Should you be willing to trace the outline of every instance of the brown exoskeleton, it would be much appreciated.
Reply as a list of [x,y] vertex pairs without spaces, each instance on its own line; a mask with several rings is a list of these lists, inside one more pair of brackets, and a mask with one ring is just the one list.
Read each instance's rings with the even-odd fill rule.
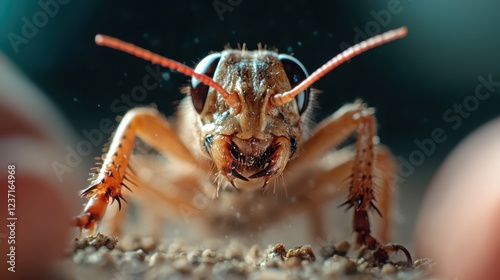
[[[380,240],[386,243],[389,223],[394,167],[392,156],[386,148],[377,143],[374,111],[360,101],[345,105],[310,131],[308,129],[308,104],[315,92],[309,88],[313,83],[340,64],[371,48],[405,36],[408,31],[403,27],[371,38],[348,49],[332,59],[309,76],[300,62],[291,56],[260,49],[254,51],[230,49],[208,55],[194,69],[117,39],[100,35],[96,36],[97,44],[121,50],[192,77],[192,84],[183,90],[187,95],[179,107],[175,128],[154,108],[136,108],[126,114],[114,134],[111,144],[100,169],[90,186],[82,192],[82,196],[90,199],[81,215],[74,219],[74,225],[95,233],[96,225],[103,217],[109,203],[117,200],[120,207],[124,189],[130,181],[139,186],[133,199],[147,199],[148,204],[164,204],[179,209],[195,209],[193,197],[201,192],[216,200],[196,214],[219,231],[230,230],[254,229],[296,212],[309,212],[315,236],[323,236],[322,206],[342,190],[347,178],[349,189],[344,206],[354,209],[353,229],[357,234],[356,243],[374,252],[377,259],[385,261],[389,252],[402,250],[411,264],[410,253],[401,245],[386,245],[376,240],[371,233],[368,212],[374,210],[383,217]],[[152,176],[141,176],[135,167],[131,168],[131,158],[136,137],[140,138],[168,159],[166,170],[159,185]],[[287,198],[276,198],[264,191],[270,186],[286,188]],[[333,150],[353,133],[358,134],[355,143],[350,149]],[[375,206],[374,180],[381,189]],[[114,223],[116,229],[118,222],[117,217]]]

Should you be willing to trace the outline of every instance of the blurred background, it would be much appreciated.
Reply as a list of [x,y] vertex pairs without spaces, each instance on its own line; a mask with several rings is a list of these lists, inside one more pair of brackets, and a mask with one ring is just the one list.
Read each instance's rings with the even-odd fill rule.
[[[211,51],[221,50],[228,43],[235,48],[238,43],[245,43],[252,50],[260,43],[294,55],[311,72],[345,48],[367,37],[402,26],[408,26],[409,35],[405,38],[368,52],[335,70],[314,85],[324,92],[318,96],[320,107],[315,111],[314,118],[319,121],[335,111],[345,103],[361,98],[376,109],[381,141],[392,149],[400,166],[401,189],[398,241],[407,244],[411,241],[414,222],[427,185],[443,159],[460,140],[480,125],[500,115],[500,35],[499,1],[413,1],[409,0],[369,1],[254,1],[244,0],[184,1],[88,1],[55,0],[26,1],[0,0],[0,49],[53,102],[80,139],[86,139],[84,132],[98,129],[102,119],[113,120],[131,107],[153,103],[166,115],[171,115],[182,96],[177,89],[187,83],[189,78],[166,69],[162,70],[163,81],[159,87],[140,95],[133,89],[142,85],[150,64],[125,54],[94,45],[94,36],[98,33],[111,35],[192,66]],[[93,147],[86,159],[90,167],[92,157],[100,155],[100,144]],[[438,134],[439,141],[430,140]]]

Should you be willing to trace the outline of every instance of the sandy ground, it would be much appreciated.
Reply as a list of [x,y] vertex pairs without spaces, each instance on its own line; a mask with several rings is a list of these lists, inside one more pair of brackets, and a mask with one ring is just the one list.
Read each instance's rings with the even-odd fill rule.
[[347,241],[314,249],[309,245],[293,248],[287,248],[282,244],[272,244],[265,248],[254,245],[250,247],[235,239],[227,240],[207,240],[198,244],[189,243],[180,239],[156,243],[151,238],[131,239],[118,242],[118,238],[99,235],[95,238],[75,239],[65,260],[59,266],[57,276],[64,279],[332,279],[430,279],[429,275],[434,265],[432,261],[427,259],[416,260],[409,266],[402,259],[379,265],[367,254],[363,257],[351,257],[358,254]]

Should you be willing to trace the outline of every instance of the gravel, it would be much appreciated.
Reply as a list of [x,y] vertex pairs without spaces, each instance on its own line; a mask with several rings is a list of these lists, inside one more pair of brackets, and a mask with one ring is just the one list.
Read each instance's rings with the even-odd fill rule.
[[307,245],[287,249],[283,244],[275,244],[263,249],[256,245],[249,247],[237,240],[208,240],[200,244],[192,244],[182,240],[175,240],[168,242],[155,242],[149,238],[131,239],[118,242],[118,238],[99,234],[97,236],[74,240],[65,260],[60,265],[61,278],[68,279],[177,279],[329,279],[333,278],[346,279],[432,279],[429,275],[435,265],[430,259],[419,259],[409,266],[402,262],[390,262],[378,267],[371,258],[357,258],[350,256],[356,253],[347,241],[318,248],[315,252],[311,246]]

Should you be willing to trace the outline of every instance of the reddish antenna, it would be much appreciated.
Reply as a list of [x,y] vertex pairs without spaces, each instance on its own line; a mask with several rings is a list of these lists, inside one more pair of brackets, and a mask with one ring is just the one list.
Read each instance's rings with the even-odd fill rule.
[[309,87],[322,77],[335,68],[354,57],[370,49],[397,39],[405,37],[407,34],[407,27],[401,27],[384,33],[368,39],[353,46],[347,49],[330,60],[314,72],[305,80],[290,91],[273,95],[270,101],[270,107],[279,107],[291,101],[300,93]]
[[175,70],[185,75],[195,78],[204,84],[215,89],[227,103],[231,107],[238,111],[240,110],[241,105],[237,95],[229,93],[219,84],[204,74],[197,73],[191,68],[181,63],[159,55],[130,43],[128,43],[116,38],[99,34],[95,36],[96,45],[103,46],[122,51],[140,58],[173,70]]

